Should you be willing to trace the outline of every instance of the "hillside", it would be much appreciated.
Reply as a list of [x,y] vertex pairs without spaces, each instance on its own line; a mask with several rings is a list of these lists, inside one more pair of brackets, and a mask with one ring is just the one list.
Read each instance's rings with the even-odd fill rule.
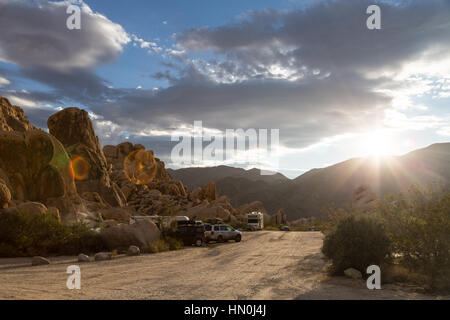
[[[337,207],[351,205],[353,193],[358,187],[365,186],[379,196],[405,191],[413,184],[426,185],[435,182],[450,186],[450,143],[432,144],[427,148],[416,150],[402,156],[377,159],[369,158],[355,158],[324,168],[311,170],[293,180],[285,179],[264,181],[253,176],[249,178],[245,176],[230,176],[215,180],[219,194],[226,194],[230,199],[233,206],[258,200],[262,201],[266,209],[270,212],[274,212],[282,207],[286,209],[288,219],[292,220],[302,217],[321,215],[329,204],[334,203]],[[200,177],[206,168],[189,168],[190,175]],[[181,177],[177,175],[176,179],[179,179],[188,185],[193,182],[187,181],[187,176]]]

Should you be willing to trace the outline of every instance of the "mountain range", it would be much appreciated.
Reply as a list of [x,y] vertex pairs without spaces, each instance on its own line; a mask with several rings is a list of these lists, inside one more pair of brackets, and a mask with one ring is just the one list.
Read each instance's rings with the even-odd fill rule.
[[450,143],[440,143],[431,145],[425,148],[416,150],[401,156],[356,158],[350,159],[325,168],[313,169],[294,179],[290,179],[279,173],[272,175],[261,176],[259,169],[252,169],[248,170],[226,166],[199,168],[167,169],[174,179],[180,180],[190,189],[203,185],[209,181],[216,183],[218,193],[226,195],[230,198],[232,204],[236,206],[258,200],[262,201],[268,212],[273,213],[281,208],[285,209],[289,220],[294,220],[302,217],[319,216],[325,213],[325,208],[332,204],[337,207],[350,206],[354,200],[355,192],[362,189],[381,197],[392,193],[405,192],[413,184],[421,185],[426,187],[433,183],[437,183],[444,186],[450,186]]

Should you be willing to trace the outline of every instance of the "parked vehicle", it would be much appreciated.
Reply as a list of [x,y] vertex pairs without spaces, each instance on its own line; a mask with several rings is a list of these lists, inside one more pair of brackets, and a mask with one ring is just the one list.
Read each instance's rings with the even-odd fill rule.
[[250,212],[252,213],[248,213],[246,217],[247,221],[248,228],[251,230],[262,230],[264,227],[264,217],[263,213],[259,212]]
[[219,224],[213,225],[209,224],[205,224],[205,230],[206,242],[214,241],[218,242],[222,242],[231,240],[235,240],[235,242],[240,242],[242,238],[242,234],[240,231],[236,230],[230,226],[223,224]]
[[290,231],[290,228],[287,226],[281,226],[279,227],[280,231]]
[[206,240],[205,226],[201,225],[189,224],[183,224],[185,225],[178,226],[175,232],[171,235],[183,241],[184,245],[190,245],[194,244],[198,247],[202,246]]

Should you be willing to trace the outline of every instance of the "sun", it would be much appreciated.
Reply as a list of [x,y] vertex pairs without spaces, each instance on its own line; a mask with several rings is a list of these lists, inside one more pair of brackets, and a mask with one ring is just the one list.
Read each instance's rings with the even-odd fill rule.
[[379,158],[382,157],[386,157],[392,155],[393,151],[392,140],[389,135],[382,131],[375,131],[367,134],[364,140],[364,144],[365,144],[364,148],[366,149],[366,155]]

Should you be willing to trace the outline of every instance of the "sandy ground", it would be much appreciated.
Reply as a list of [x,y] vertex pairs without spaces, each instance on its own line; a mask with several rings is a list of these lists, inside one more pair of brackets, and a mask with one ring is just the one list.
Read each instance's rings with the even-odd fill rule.
[[[337,277],[329,278],[326,274],[327,263],[320,252],[323,235],[318,232],[292,232],[262,231],[260,232],[244,233],[242,242],[236,243],[211,244],[201,248],[187,248],[182,250],[134,257],[118,256],[115,260],[98,262],[78,263],[75,257],[65,257],[51,258],[52,265],[30,267],[30,258],[0,259],[0,299],[391,299],[432,299],[449,298],[423,295],[412,288],[398,285],[384,285],[381,290],[367,290],[364,281]],[[66,267],[73,264],[81,267],[81,290],[68,290],[66,286]]]

